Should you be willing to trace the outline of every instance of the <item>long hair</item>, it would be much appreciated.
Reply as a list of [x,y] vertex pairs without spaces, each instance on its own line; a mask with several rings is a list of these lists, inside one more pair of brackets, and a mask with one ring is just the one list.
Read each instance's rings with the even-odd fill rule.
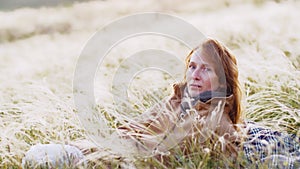
[[[205,53],[205,54],[211,58],[215,65],[216,73],[219,78],[219,80],[220,84],[224,86],[227,94],[232,94],[233,96],[233,106],[230,112],[229,113],[230,119],[232,120],[233,124],[236,124],[241,122],[242,111],[241,106],[241,100],[242,94],[240,84],[238,78],[238,73],[237,62],[235,56],[231,53],[230,53],[228,49],[219,42],[216,40],[212,39],[208,39],[205,41],[199,46],[192,50],[186,58],[185,63],[186,61],[186,68],[185,72],[187,71],[188,67],[192,54],[200,50],[200,51]],[[186,82],[186,76],[184,76],[184,82]]]

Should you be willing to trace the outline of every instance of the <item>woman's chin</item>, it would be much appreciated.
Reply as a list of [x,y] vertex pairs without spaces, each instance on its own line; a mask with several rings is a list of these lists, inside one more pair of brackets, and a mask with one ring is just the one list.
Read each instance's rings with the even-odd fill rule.
[[196,90],[190,90],[189,93],[190,97],[194,97],[198,96],[201,92],[202,91]]

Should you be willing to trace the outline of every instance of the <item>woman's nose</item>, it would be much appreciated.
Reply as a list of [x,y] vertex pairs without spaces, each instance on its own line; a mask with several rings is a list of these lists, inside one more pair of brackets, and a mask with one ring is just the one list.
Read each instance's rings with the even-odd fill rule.
[[195,69],[193,73],[192,74],[192,78],[195,80],[200,80],[201,78],[201,71],[199,69]]

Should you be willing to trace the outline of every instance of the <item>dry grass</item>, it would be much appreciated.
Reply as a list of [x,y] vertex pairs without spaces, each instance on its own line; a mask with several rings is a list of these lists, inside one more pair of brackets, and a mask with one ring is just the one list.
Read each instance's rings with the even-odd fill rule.
[[[211,153],[214,148],[201,149],[192,142],[190,147],[193,152],[190,156],[184,156],[175,148],[170,155],[166,155],[167,162],[163,163],[154,158],[142,159],[128,159],[107,151],[96,149],[94,145],[87,141],[83,142],[87,137],[85,132],[78,119],[73,101],[72,86],[72,81],[77,59],[88,38],[99,28],[119,17],[137,12],[158,11],[170,13],[181,17],[195,26],[204,34],[220,40],[236,54],[239,64],[241,81],[245,92],[245,118],[260,122],[275,129],[295,133],[299,136],[300,118],[300,56],[299,11],[300,3],[295,1],[269,1],[249,0],[245,3],[241,1],[225,1],[218,0],[201,2],[196,1],[188,3],[179,0],[162,2],[154,0],[145,2],[135,0],[134,5],[121,1],[112,0],[110,1],[93,1],[85,3],[78,3],[65,7],[30,9],[20,9],[8,12],[0,12],[1,25],[0,30],[0,88],[1,92],[0,101],[0,168],[19,168],[24,154],[32,145],[39,143],[59,143],[80,145],[89,152],[90,167],[103,168],[109,165],[113,168],[120,166],[126,168],[135,167],[140,168],[154,166],[161,168],[168,166],[174,168],[197,168],[234,167],[230,160],[222,157],[217,153]],[[99,68],[95,83],[97,106],[97,112],[106,112],[107,124],[115,125],[114,117],[119,117],[120,122],[125,119],[124,113],[141,113],[151,106],[157,99],[167,96],[171,91],[170,84],[175,81],[170,77],[159,72],[145,73],[136,78],[131,87],[133,92],[131,100],[127,105],[135,102],[135,107],[130,107],[124,112],[113,110],[112,95],[109,91],[112,78],[123,58],[141,49],[145,49],[149,47],[174,51],[182,60],[189,51],[177,43],[161,37],[143,37],[124,42],[110,52],[106,58],[103,65]],[[228,166],[220,163],[216,163],[217,159],[223,159],[228,161]],[[111,164],[99,159],[108,159]],[[103,143],[102,147],[112,147]],[[159,43],[152,43],[153,39]],[[241,160],[241,167],[245,163]]]

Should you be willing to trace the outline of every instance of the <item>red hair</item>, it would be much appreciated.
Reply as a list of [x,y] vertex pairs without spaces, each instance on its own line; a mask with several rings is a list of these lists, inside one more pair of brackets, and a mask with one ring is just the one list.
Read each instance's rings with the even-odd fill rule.
[[[215,66],[216,70],[216,73],[219,78],[219,80],[220,84],[225,86],[226,93],[228,94],[232,94],[233,96],[233,105],[232,109],[229,113],[230,118],[234,124],[241,122],[242,111],[241,108],[241,98],[242,94],[238,78],[238,73],[237,62],[235,56],[231,53],[230,53],[228,49],[219,42],[216,40],[212,39],[208,39],[205,41],[199,46],[192,50],[186,58],[185,63],[186,61],[186,70],[184,71],[187,71],[188,67],[191,57],[195,52],[200,50],[202,52],[211,58],[214,63],[218,65],[219,66]],[[186,77],[184,77],[184,81],[186,81]]]

